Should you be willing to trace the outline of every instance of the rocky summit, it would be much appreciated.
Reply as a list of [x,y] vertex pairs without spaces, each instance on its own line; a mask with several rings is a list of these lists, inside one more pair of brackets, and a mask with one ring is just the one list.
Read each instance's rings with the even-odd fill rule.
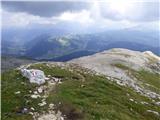
[[[149,86],[148,84],[154,82],[148,78],[148,82],[144,81],[145,80],[140,80],[138,73],[141,74],[143,73],[144,75],[149,76],[149,73],[159,76],[160,72],[160,57],[156,56],[156,55],[149,51],[144,52],[134,51],[126,49],[118,48],[114,48],[116,49],[113,49],[92,55],[93,56],[84,57],[70,61],[71,63],[75,63],[79,65],[92,70],[95,71],[95,72],[106,76],[113,81],[114,81],[120,85],[123,85],[128,86],[132,88],[143,95],[147,96],[151,98],[159,98],[160,100],[160,94],[156,92],[154,92],[146,87],[144,86]],[[154,80],[157,81],[159,84],[159,81],[158,80]],[[159,89],[158,86],[157,89]]]
[[2,120],[117,120],[160,120],[160,57],[155,55],[151,51],[142,52],[129,50],[127,49],[116,48],[92,55],[72,60],[68,62],[39,62],[20,66],[19,68],[4,72],[2,75]]

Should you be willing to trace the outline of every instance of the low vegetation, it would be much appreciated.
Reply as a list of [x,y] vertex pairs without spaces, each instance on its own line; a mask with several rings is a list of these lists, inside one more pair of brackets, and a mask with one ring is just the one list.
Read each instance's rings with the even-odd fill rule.
[[[48,66],[45,64],[35,64],[29,68],[34,68],[38,69],[43,70],[46,76],[50,75],[54,77],[58,77],[62,79],[62,83],[56,85],[54,89],[49,94],[47,101],[47,105],[41,107],[37,105],[41,100],[40,98],[36,99],[33,99],[29,97],[31,93],[28,91],[34,91],[37,85],[29,83],[29,81],[20,74],[20,71],[16,70],[9,71],[2,74],[2,120],[31,120],[32,116],[26,113],[22,113],[20,112],[23,107],[27,108],[34,107],[36,111],[40,113],[44,111],[47,112],[49,104],[52,103],[55,105],[55,111],[60,110],[67,120],[160,120],[159,116],[152,113],[147,112],[147,110],[160,111],[160,107],[153,104],[151,100],[141,95],[126,87],[122,87],[106,79],[105,77],[101,76],[92,75],[88,73],[80,72],[76,70],[70,71],[69,68],[63,69],[60,67],[52,66]],[[143,70],[142,72],[138,73],[137,77],[141,77],[145,74]],[[148,76],[144,76],[146,81],[150,83]],[[158,87],[157,82],[155,80],[152,84]],[[22,92],[19,95],[14,93],[18,91]],[[142,102],[148,103],[143,105]]]
[[138,80],[141,80],[144,84],[145,82],[145,86],[154,91],[155,91],[155,92],[160,94],[160,75],[156,73],[152,73],[144,70],[140,70],[142,71],[138,71],[137,73],[134,73]]
[[136,77],[136,79],[142,82],[144,87],[145,87],[159,94],[160,94],[160,74],[156,73],[154,73],[147,71],[143,69],[142,70],[136,71],[130,68],[129,67],[119,63],[113,65],[121,69],[125,70],[130,73],[135,77]]

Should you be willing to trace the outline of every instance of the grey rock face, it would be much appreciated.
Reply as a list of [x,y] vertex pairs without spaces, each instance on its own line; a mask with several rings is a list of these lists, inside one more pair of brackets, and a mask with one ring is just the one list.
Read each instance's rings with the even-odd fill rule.
[[27,69],[21,69],[21,71],[22,75],[30,80],[30,83],[42,84],[45,83],[45,78],[46,78],[43,71],[34,69],[29,69],[31,70]]

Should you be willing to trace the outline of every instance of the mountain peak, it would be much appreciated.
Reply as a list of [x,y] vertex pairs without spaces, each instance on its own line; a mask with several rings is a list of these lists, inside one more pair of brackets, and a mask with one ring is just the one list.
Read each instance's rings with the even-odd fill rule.
[[157,59],[159,61],[160,61],[160,57],[154,54],[154,53],[150,51],[147,51],[143,52],[143,54],[148,55],[150,57]]

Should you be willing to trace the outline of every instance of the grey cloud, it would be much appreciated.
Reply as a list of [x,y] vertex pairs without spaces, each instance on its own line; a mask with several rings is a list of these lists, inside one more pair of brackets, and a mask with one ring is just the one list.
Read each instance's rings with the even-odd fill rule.
[[137,4],[136,7],[131,13],[135,14],[133,16],[132,14],[127,16],[127,20],[128,19],[135,21],[156,21],[160,19],[159,12],[160,3],[158,2],[155,3],[151,2],[145,2],[142,4]]
[[[37,15],[43,17],[47,17],[56,16],[66,11],[70,11],[75,12],[85,9],[90,10],[90,9],[93,5],[93,3],[91,2],[79,2],[81,1],[75,2],[63,2],[65,1],[57,2],[59,1],[53,2],[41,2],[39,1],[35,2],[31,1],[25,2],[26,1],[20,2],[2,1],[2,8],[8,11],[12,12],[26,12],[30,14]],[[159,20],[159,12],[160,2],[137,2],[131,4],[135,4],[133,9],[125,15],[122,15],[120,14],[116,11],[111,10],[109,7],[109,3],[105,3],[101,2],[99,4],[100,13],[101,17],[108,19],[110,19],[116,21],[122,20],[137,21],[155,21]],[[93,12],[93,17],[95,13]]]
[[86,2],[63,2],[65,1],[57,2],[59,1],[53,2],[48,2],[50,1],[46,2],[42,1],[36,2],[31,1],[26,2],[24,1],[22,2],[18,1],[20,2],[7,1],[3,1],[2,4],[2,8],[8,11],[13,12],[11,11],[16,12],[25,12],[31,14],[40,16],[45,17],[49,17],[53,16],[58,15],[63,12],[66,11],[70,11],[75,12],[83,9],[87,9],[89,8],[89,4]]
[[136,21],[156,21],[160,19],[159,6],[160,8],[160,2],[137,2],[133,3],[130,4],[134,4],[134,8],[125,15],[123,16],[119,14],[119,13],[115,11],[110,11],[112,10],[108,9],[109,5],[100,4],[100,8],[101,14],[104,18],[108,18],[114,20],[121,20],[125,19],[123,20]]

